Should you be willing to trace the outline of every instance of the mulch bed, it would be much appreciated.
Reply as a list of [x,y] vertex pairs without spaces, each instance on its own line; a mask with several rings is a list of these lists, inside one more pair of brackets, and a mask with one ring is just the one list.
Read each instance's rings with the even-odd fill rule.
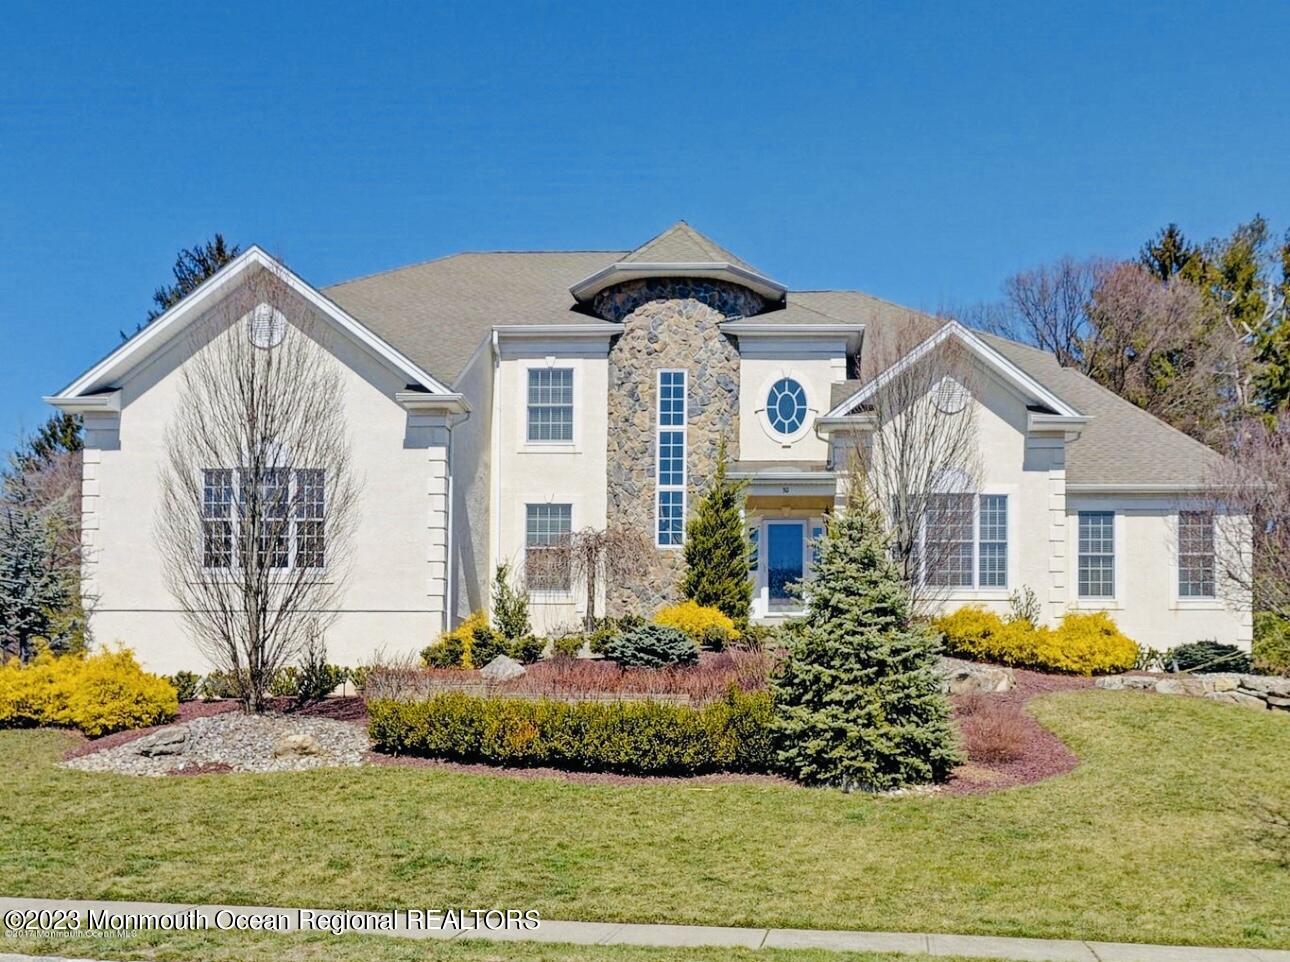
[[1053,675],[1017,669],[1015,686],[1011,691],[984,696],[994,707],[1019,711],[1025,736],[1020,757],[1010,761],[991,763],[971,761],[954,772],[945,790],[952,795],[979,794],[1034,783],[1073,770],[1079,760],[1058,737],[1039,723],[1024,707],[1032,698],[1052,692],[1092,688],[1092,678]]
[[[1024,738],[1018,758],[999,762],[973,760],[955,770],[942,792],[952,795],[982,794],[1037,782],[1073,770],[1079,760],[1062,741],[1024,710],[1030,699],[1047,693],[1092,687],[1092,679],[1015,670],[1016,685],[1012,691],[984,696],[991,707],[1019,712]],[[780,776],[721,773],[687,777],[626,775],[545,768],[508,768],[410,756],[393,756],[370,751],[365,759],[372,764],[521,779],[558,779],[578,784],[627,785],[651,785],[684,784],[698,787],[737,783],[772,785],[796,784]],[[272,699],[271,711],[359,723],[366,720],[366,709],[362,697],[333,697],[298,709],[291,698]],[[167,726],[154,726],[91,739],[83,737],[63,756],[66,760],[143,738]],[[236,701],[193,701],[180,704],[178,722],[239,710]],[[185,770],[184,775],[220,772],[227,768],[215,765]]]

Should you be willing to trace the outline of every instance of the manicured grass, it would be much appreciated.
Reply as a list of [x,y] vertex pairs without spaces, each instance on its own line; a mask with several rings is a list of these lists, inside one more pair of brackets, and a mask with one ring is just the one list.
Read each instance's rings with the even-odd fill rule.
[[1034,703],[1038,717],[1063,737],[1083,761],[1074,772],[1032,786],[983,796],[879,798],[765,783],[593,785],[393,767],[268,776],[230,775],[145,779],[71,772],[53,765],[72,738],[50,731],[0,732],[0,771],[5,814],[0,820],[0,894],[360,908],[459,906],[537,909],[547,918],[951,932],[1125,941],[1290,946],[1290,876],[1252,843],[1257,801],[1290,798],[1290,718],[1192,699],[1087,690],[1048,696]]
[[[439,942],[375,936],[236,932],[208,933],[132,933],[128,938],[69,942],[18,940],[0,942],[0,951],[39,955],[72,953],[105,960],[147,960],[151,962],[715,962],[952,962],[970,962],[966,958],[911,954],[832,952],[822,950],[726,949],[702,948],[668,949],[627,946],[581,946],[533,943]],[[991,962],[976,956],[971,962]]]

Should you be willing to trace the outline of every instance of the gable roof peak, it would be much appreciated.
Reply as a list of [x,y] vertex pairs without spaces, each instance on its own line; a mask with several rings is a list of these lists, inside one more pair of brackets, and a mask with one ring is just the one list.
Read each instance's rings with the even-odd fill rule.
[[734,254],[694,228],[686,220],[679,220],[672,225],[623,257],[620,262],[675,263],[722,263],[734,265],[750,271],[756,270]]

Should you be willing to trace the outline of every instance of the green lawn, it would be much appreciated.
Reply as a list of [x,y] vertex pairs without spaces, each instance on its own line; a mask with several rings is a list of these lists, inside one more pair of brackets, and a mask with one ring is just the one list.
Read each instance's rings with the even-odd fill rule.
[[[445,943],[378,936],[231,932],[209,933],[136,933],[125,939],[65,942],[18,940],[0,942],[0,950],[42,955],[68,952],[108,960],[172,962],[715,962],[941,962],[970,962],[966,958],[909,954],[833,952],[821,950],[801,951],[697,948],[665,949],[624,946],[579,946],[535,943],[497,944],[478,941]],[[977,956],[971,962],[991,962]]]
[[1040,784],[986,796],[879,798],[769,784],[590,785],[391,767],[267,776],[231,775],[144,779],[70,772],[53,766],[71,737],[51,731],[1,732],[0,894],[360,908],[439,906],[536,908],[548,918],[927,931],[1135,941],[1290,947],[1290,871],[1277,866],[1252,843],[1256,801],[1290,797],[1290,718],[1191,699],[1088,690],[1052,695],[1034,703],[1036,714],[1067,741],[1083,760],[1075,772]]

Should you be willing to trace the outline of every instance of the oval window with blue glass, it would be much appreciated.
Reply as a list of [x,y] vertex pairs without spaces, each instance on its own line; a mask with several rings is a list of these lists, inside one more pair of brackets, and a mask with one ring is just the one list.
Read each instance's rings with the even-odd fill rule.
[[782,435],[791,435],[799,431],[805,422],[808,408],[806,394],[800,383],[791,378],[785,377],[775,382],[769,392],[767,402],[767,418],[773,430]]

